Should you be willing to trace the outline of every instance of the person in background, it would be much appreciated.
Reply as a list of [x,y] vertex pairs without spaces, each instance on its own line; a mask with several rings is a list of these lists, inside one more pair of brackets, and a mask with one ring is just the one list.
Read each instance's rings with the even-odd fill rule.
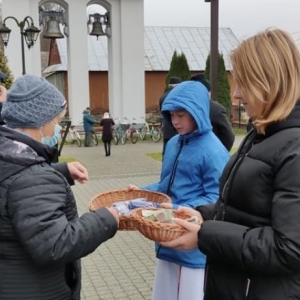
[[[175,129],[172,124],[171,124],[163,118],[162,121],[163,141],[163,149],[162,154],[164,157],[165,149],[166,145],[171,138],[178,133],[176,131]],[[168,87],[169,87],[168,91],[163,94],[160,99],[159,102],[160,111],[161,111],[163,103],[165,99],[172,89],[183,81],[182,80],[180,77],[170,77]]]
[[[6,89],[3,85],[0,84],[0,126],[5,124],[3,118],[2,119],[1,114],[3,103],[6,99],[7,90]],[[7,78],[7,75],[1,72],[0,73],[0,80],[3,80]]]
[[248,133],[253,127],[253,122],[252,118],[249,118],[247,123],[247,127],[246,128]]
[[94,124],[98,123],[100,122],[94,119],[93,119],[89,112],[91,112],[90,107],[87,107],[83,112],[83,125],[85,133],[85,137],[84,146],[86,147],[90,147],[91,142],[92,134],[94,131]]
[[[165,119],[173,124],[178,134],[170,139],[165,150],[165,155],[163,160],[160,181],[142,188],[142,189],[163,192],[171,197],[174,209],[180,205],[193,208],[204,204],[213,203],[217,200],[219,191],[219,179],[222,173],[223,169],[229,158],[229,153],[217,137],[213,134],[209,114],[209,95],[204,85],[198,82],[186,81],[175,87],[167,96],[162,106],[162,113]],[[169,249],[156,243],[157,265],[155,275],[152,300],[202,300],[201,295],[203,291],[204,271],[206,260],[205,255],[196,250],[187,252]],[[134,185],[129,185],[128,190],[139,189]]]
[[0,267],[1,271],[0,282],[0,299],[20,299],[24,300],[41,299],[64,300],[69,299],[80,300],[81,274],[80,258],[85,256],[92,252],[102,243],[114,236],[118,227],[119,218],[117,212],[114,208],[102,208],[92,212],[88,212],[79,217],[74,196],[70,187],[76,180],[84,184],[88,179],[87,171],[79,162],[50,164],[56,149],[48,146],[48,142],[55,134],[55,128],[66,112],[66,100],[57,88],[43,78],[32,75],[23,75],[14,82],[7,95],[7,99],[3,105],[2,116],[7,124],[0,127],[0,245]]
[[198,248],[207,256],[205,300],[254,299],[266,300],[270,299],[300,299],[300,224],[299,220],[300,210],[300,83],[300,53],[292,37],[285,31],[274,28],[259,33],[243,41],[231,55],[231,60],[236,88],[234,95],[243,105],[253,124],[253,128],[244,139],[238,151],[230,160],[224,170],[220,183],[220,197],[215,206],[198,206],[196,211],[189,209],[189,215],[202,215],[204,221],[201,227],[181,220],[175,219],[178,224],[186,228],[187,233],[180,238],[161,245],[185,251]]
[[112,131],[112,126],[116,124],[114,123],[113,119],[110,116],[108,112],[105,112],[103,116],[103,118],[100,123],[100,126],[102,126],[102,140],[104,145],[105,153],[106,156],[110,156],[111,154],[111,149]]
[[[219,103],[210,99],[210,118],[213,129],[213,131],[223,144],[229,152],[234,144],[235,136],[233,132],[232,127],[228,119],[225,108]],[[200,73],[191,77],[191,81],[198,81],[202,83],[207,89],[210,94],[211,88],[210,84],[206,79],[204,74]]]

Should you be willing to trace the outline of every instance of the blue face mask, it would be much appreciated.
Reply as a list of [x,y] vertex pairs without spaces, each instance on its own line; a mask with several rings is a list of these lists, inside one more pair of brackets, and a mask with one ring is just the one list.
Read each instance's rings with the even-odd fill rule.
[[54,147],[58,142],[60,136],[61,126],[57,124],[55,124],[54,133],[55,134],[51,137],[42,137],[42,143],[47,145],[51,147]]

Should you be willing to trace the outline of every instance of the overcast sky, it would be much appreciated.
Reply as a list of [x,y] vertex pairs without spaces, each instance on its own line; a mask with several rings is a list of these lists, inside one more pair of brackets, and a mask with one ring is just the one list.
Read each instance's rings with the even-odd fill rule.
[[[269,27],[278,27],[288,31],[291,33],[300,32],[300,0],[219,0],[219,27],[230,27],[238,39],[242,39],[254,34]],[[210,27],[210,3],[204,2],[204,0],[144,0],[145,18],[145,26],[161,26]]]

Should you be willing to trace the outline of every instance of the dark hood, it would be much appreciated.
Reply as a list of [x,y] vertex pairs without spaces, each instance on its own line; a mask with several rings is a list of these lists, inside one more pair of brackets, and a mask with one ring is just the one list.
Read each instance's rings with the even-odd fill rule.
[[36,141],[29,136],[18,132],[9,128],[1,126],[0,129],[0,182],[30,166],[44,162],[50,164],[54,158],[56,154],[57,150],[55,148],[51,148],[43,144]]

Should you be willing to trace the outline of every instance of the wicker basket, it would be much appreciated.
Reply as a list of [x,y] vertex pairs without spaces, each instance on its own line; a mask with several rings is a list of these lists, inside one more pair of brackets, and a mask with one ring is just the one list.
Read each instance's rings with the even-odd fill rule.
[[[171,241],[183,235],[186,231],[184,228],[174,223],[162,223],[155,221],[149,220],[142,216],[142,210],[146,210],[147,208],[138,208],[133,210],[132,214],[134,217],[136,222],[136,226],[142,235],[151,240],[158,242],[166,242]],[[179,213],[175,210],[172,211],[176,218],[187,219],[191,217],[185,214]],[[148,210],[156,210],[158,209],[152,208],[147,209]]]
[[[158,203],[164,203],[166,202],[171,203],[170,197],[165,194],[153,191],[137,190],[127,191],[129,190],[115,190],[113,191],[109,191],[97,194],[92,199],[89,207],[90,211],[94,211],[102,207],[110,207],[114,203],[120,201],[125,201],[137,198],[146,198],[148,201]],[[120,216],[119,230],[137,230],[135,224],[135,218],[131,215],[129,216]]]

